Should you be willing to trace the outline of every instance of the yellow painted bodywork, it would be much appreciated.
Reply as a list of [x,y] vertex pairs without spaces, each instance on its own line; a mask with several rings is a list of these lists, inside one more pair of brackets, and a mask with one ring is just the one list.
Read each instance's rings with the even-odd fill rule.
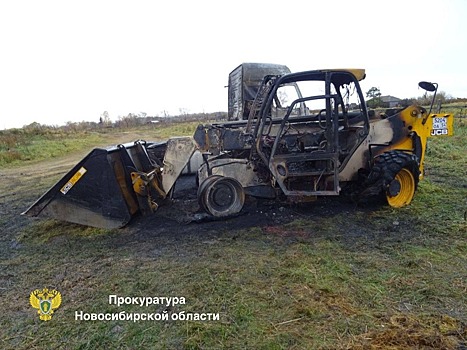
[[413,131],[420,137],[421,145],[420,174],[420,180],[423,176],[424,162],[427,144],[427,138],[432,137],[449,136],[453,135],[453,126],[454,116],[451,114],[432,114],[428,115],[427,111],[423,108],[419,106],[411,106],[400,112],[400,118],[403,122],[404,126],[407,131],[407,137],[402,138],[400,141],[389,146],[388,149],[413,150],[414,148],[413,140],[410,136]]
[[[338,68],[340,69],[336,69],[328,70],[332,72],[341,71],[348,72],[355,76],[355,78],[359,81],[363,80],[366,76],[365,69],[355,68]],[[327,71],[327,70],[323,70],[323,71]]]
[[[453,134],[453,124],[454,116],[451,114],[432,114],[428,115],[427,111],[422,107],[414,105],[406,108],[391,116],[379,118],[377,117],[370,120],[368,135],[353,153],[350,159],[339,174],[339,181],[356,181],[359,169],[366,168],[368,169],[369,163],[374,157],[391,150],[399,150],[416,154],[419,158],[420,179],[423,179],[424,163],[428,137],[436,137],[449,136]],[[418,135],[419,141],[416,146],[414,134]]]

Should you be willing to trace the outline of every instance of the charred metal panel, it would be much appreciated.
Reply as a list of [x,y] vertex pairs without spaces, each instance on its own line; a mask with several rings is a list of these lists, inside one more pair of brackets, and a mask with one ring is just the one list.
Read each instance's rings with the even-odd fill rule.
[[208,169],[206,165],[201,166],[199,172],[199,179],[200,183],[206,178],[210,175],[218,175],[226,177],[231,177],[236,179],[243,187],[254,186],[261,184],[261,181],[258,179],[257,174],[252,166],[247,159],[240,159],[228,158],[224,159],[219,159],[209,160],[209,169],[212,174],[208,174]]
[[228,120],[238,120],[242,119],[243,103],[242,85],[242,81],[243,65],[240,65],[230,73],[229,77],[228,86]]
[[249,109],[258,92],[260,86],[264,77],[268,75],[280,75],[289,74],[290,72],[289,68],[283,65],[259,63],[243,63],[231,72],[229,76],[228,91],[228,120],[237,120],[248,119]]
[[207,129],[207,141],[208,145],[207,149],[214,155],[218,155],[221,151],[221,129],[217,128],[211,128]]
[[250,136],[245,134],[243,130],[237,129],[232,130],[230,129],[226,129],[223,134],[223,150],[235,150],[250,149],[252,144],[252,140]]
[[198,146],[200,150],[202,150],[206,151],[208,147],[208,145],[206,137],[206,129],[203,125],[199,124],[195,132],[193,137]]
[[[209,163],[209,168],[211,175],[232,178],[236,179],[242,186],[244,188],[245,194],[263,198],[275,198],[276,192],[272,186],[271,181],[262,180],[259,176],[259,172],[254,167],[247,159],[240,159],[228,158],[224,159],[220,158],[220,159],[211,160]],[[198,175],[199,177],[199,182],[201,183],[209,176],[208,171],[208,166],[205,164],[200,167]]]
[[193,137],[179,137],[177,138],[172,138],[168,140],[167,147],[163,163],[162,178],[162,188],[167,193],[171,190],[174,184],[191,158],[197,147]]

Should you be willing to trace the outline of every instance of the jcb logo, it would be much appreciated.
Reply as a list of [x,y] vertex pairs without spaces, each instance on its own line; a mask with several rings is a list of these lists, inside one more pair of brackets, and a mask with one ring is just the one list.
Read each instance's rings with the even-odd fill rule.
[[448,130],[446,129],[434,129],[431,131],[431,135],[433,136],[448,135]]

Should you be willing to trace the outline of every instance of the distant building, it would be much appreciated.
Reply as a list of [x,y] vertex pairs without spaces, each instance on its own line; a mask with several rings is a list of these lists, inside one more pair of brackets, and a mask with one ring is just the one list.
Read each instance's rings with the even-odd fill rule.
[[384,105],[389,108],[392,108],[400,106],[402,102],[402,100],[398,98],[393,96],[388,95],[386,96],[380,96],[379,98]]

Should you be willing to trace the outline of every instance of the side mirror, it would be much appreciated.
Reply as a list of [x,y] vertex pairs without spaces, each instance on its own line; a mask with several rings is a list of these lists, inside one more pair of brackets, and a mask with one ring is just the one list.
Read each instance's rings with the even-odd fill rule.
[[434,92],[431,103],[429,112],[422,122],[423,126],[425,124],[428,117],[431,113],[433,108],[433,106],[436,96],[438,85],[437,83],[432,83],[424,81],[420,82],[419,83],[419,87],[420,87],[425,90],[430,92]]
[[434,84],[429,82],[423,81],[422,81],[418,83],[419,87],[425,90],[430,92],[434,92],[437,88]]

